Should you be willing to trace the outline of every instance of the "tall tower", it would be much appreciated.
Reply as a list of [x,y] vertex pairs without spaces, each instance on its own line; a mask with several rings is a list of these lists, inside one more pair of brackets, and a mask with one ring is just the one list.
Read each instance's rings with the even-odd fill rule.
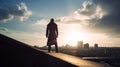
[[78,46],[77,44],[78,48],[82,48],[83,46],[83,41],[78,41]]
[[84,44],[84,48],[89,48],[89,43],[85,43],[87,44]]
[[94,47],[97,48],[98,48],[98,44],[94,44]]

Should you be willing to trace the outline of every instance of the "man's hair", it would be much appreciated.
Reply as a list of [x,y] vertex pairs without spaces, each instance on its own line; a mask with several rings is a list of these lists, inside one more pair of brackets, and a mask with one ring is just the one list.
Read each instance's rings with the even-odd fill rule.
[[52,22],[54,22],[54,19],[52,18],[49,20]]

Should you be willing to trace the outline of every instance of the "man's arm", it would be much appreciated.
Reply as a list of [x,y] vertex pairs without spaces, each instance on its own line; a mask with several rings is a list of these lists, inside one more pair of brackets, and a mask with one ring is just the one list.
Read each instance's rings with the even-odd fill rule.
[[58,38],[58,27],[56,25],[56,34]]
[[48,39],[48,32],[49,34],[48,26],[47,24],[46,32],[46,36]]

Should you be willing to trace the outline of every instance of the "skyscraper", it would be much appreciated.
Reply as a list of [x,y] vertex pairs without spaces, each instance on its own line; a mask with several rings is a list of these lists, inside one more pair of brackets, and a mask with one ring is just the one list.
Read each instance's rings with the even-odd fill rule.
[[84,44],[84,48],[89,48],[89,43],[85,43],[87,44]]
[[78,41],[78,46],[77,44],[78,48],[82,48],[83,46],[83,41]]
[[98,44],[94,44],[94,47],[97,48],[98,48]]

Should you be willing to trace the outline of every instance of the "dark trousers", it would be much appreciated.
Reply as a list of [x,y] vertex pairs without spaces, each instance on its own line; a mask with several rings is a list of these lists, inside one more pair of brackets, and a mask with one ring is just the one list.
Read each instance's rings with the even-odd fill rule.
[[[58,48],[57,44],[55,44],[55,48],[56,54],[58,52]],[[51,45],[49,45],[48,48],[48,52],[52,51],[51,50]]]

